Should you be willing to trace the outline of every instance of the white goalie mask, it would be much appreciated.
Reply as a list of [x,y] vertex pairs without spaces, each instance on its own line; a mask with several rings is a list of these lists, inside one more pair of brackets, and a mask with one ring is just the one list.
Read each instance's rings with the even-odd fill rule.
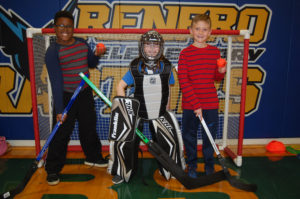
[[154,68],[157,64],[157,62],[161,57],[163,53],[164,43],[164,41],[162,37],[157,31],[151,30],[142,35],[142,36],[139,43],[140,47],[139,48],[141,56],[144,58],[146,66],[150,68]]

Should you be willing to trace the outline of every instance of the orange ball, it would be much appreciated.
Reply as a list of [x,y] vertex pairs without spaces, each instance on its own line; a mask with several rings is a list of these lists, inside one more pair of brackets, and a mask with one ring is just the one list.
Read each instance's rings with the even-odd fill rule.
[[96,49],[97,53],[104,54],[106,50],[106,48],[104,44],[102,43],[98,43],[96,47]]
[[269,152],[276,153],[282,153],[286,152],[286,149],[283,143],[282,142],[273,140],[274,141],[269,142],[266,146],[266,150]]
[[217,61],[217,66],[220,67],[225,67],[226,65],[226,60],[222,58],[219,58]]

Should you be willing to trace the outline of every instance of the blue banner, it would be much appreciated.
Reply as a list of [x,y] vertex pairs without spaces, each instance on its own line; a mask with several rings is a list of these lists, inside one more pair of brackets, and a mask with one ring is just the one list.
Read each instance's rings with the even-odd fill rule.
[[103,1],[96,0],[92,1],[78,0],[73,1],[61,0],[33,0],[21,1],[13,0],[7,1],[1,0],[0,11],[0,24],[1,30],[0,51],[0,134],[10,140],[34,139],[33,130],[31,96],[26,37],[26,29],[30,27],[42,28],[51,25],[54,14],[59,10],[68,10],[74,14],[76,28],[122,28],[149,29],[153,28],[162,29],[188,29],[192,16],[198,13],[208,13],[212,20],[212,29],[235,30],[249,29],[251,35],[250,40],[246,108],[245,131],[244,138],[280,138],[299,137],[297,122],[300,108],[298,100],[300,84],[297,77],[300,71],[297,62],[299,41],[297,37],[300,26],[300,1],[294,0],[279,1],[257,0],[240,1],[236,0],[220,1],[222,0],[206,1],[197,0],[183,1]]

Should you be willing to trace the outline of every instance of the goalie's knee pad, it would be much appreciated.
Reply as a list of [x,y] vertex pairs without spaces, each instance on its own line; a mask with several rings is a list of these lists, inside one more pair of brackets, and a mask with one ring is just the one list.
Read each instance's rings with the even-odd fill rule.
[[117,96],[113,100],[111,114],[110,126],[109,133],[109,140],[118,141],[130,141],[134,138],[135,132],[136,122],[138,114],[139,106],[140,105],[138,100],[134,98],[122,97]]
[[[181,131],[176,118],[175,115],[171,112],[167,111],[164,115],[155,120],[151,120],[151,124],[153,140],[157,142],[164,150],[164,151],[168,153],[171,158],[176,161],[177,164],[184,170],[186,165],[185,162],[183,151],[183,143]],[[160,171],[164,177],[168,180],[169,180],[171,176],[170,172],[165,169],[161,166],[159,166]]]

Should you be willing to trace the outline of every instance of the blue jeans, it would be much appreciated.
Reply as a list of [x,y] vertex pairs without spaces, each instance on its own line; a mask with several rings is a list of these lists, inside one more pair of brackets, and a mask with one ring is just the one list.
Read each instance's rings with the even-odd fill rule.
[[[182,128],[183,130],[182,135],[185,147],[186,154],[187,158],[186,162],[190,168],[197,169],[197,133],[200,122],[199,118],[195,116],[194,110],[183,110]],[[205,167],[205,171],[208,175],[214,171],[214,150],[203,128],[202,136],[203,140],[202,150],[204,159]],[[218,109],[212,109],[208,110],[202,110],[203,117],[211,133],[213,138],[215,139],[218,126]]]

